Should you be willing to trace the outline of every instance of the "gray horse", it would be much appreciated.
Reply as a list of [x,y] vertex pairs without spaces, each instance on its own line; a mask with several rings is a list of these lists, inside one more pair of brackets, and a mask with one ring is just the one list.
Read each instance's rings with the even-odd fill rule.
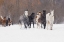
[[20,16],[19,22],[22,26],[22,22],[24,25],[26,29],[29,25],[29,20],[28,15],[28,11],[25,11],[23,15]]

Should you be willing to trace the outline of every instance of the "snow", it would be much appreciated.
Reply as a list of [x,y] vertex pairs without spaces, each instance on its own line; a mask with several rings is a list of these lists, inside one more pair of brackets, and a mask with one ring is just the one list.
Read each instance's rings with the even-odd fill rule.
[[43,29],[39,28],[36,28],[36,26],[35,24],[35,28],[32,28],[28,29],[30,28],[26,29],[23,27],[21,29],[21,26],[17,24],[16,24],[14,25],[13,25],[5,27],[0,26],[0,42],[64,42],[64,24],[54,24],[53,26],[53,30],[48,30],[41,28]]

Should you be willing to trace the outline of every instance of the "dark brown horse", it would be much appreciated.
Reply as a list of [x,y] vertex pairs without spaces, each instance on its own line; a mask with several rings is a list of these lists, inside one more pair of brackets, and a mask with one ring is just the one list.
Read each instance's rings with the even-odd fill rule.
[[40,12],[38,12],[36,16],[36,19],[37,29],[39,25],[39,29],[41,26],[41,29],[43,24],[45,30],[46,24],[46,10],[43,10],[43,14]]
[[8,19],[8,25],[10,26],[12,23],[12,21],[9,17]]

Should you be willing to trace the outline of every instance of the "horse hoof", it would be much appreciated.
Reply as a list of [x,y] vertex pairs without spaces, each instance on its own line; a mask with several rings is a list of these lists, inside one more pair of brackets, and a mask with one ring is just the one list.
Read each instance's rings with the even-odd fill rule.
[[52,30],[51,28],[50,30]]

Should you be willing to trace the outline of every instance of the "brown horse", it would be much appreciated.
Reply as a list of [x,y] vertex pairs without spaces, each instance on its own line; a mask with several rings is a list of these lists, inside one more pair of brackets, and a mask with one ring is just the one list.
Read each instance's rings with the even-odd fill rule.
[[41,17],[42,13],[40,12],[38,12],[36,16],[36,20],[37,28],[41,28]]
[[0,16],[0,23],[3,25],[1,26],[6,26],[6,17],[4,17]]
[[10,18],[6,19],[6,17],[0,16],[0,24],[2,24],[2,26],[8,26],[9,24],[9,27],[12,23],[12,20]]

